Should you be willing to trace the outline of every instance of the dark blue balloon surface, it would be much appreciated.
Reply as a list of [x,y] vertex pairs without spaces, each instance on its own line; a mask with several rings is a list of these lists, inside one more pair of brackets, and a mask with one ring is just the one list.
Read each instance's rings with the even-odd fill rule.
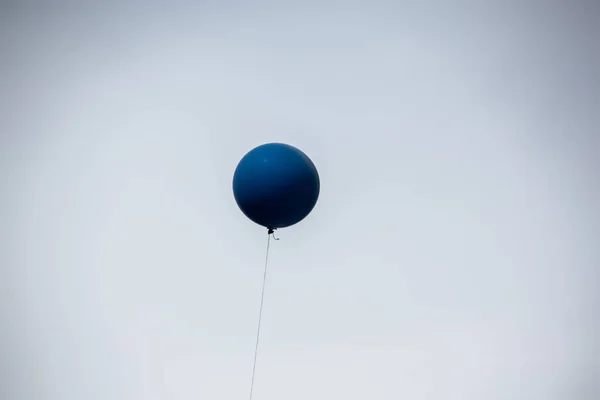
[[312,211],[316,204],[320,193],[320,180],[317,169],[307,155],[300,150],[290,145],[278,143],[268,143],[257,147],[248,152],[240,161],[234,173],[233,180],[233,191],[236,202],[243,213],[252,221],[262,226],[274,229],[288,227],[301,221]]

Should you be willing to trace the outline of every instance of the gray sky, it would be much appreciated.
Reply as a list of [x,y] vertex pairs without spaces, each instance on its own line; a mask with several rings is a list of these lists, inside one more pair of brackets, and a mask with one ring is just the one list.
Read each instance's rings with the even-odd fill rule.
[[312,215],[298,225],[281,231],[272,247],[254,400],[334,399],[589,400],[598,398],[600,320],[598,310],[600,169],[598,165],[600,111],[598,7],[572,2],[546,2],[544,6],[506,1],[402,4],[299,2],[274,6],[258,5],[134,6],[115,1],[99,6],[2,5],[0,29],[2,52],[0,141],[1,216],[2,399],[68,400],[247,399],[267,234],[238,211],[231,192],[232,171],[245,152],[263,142],[280,141],[298,146],[312,158],[321,173],[322,195]]

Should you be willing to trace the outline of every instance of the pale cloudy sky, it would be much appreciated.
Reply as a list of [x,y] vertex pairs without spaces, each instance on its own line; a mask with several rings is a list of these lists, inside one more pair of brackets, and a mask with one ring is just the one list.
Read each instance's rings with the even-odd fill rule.
[[2,327],[1,399],[62,400],[247,399],[267,234],[238,211],[231,192],[232,171],[245,152],[263,142],[282,141],[301,147],[318,166],[323,184],[320,201],[310,217],[295,227],[279,231],[280,242],[273,242],[254,400],[338,399],[587,400],[598,399],[600,320],[598,302],[600,171],[600,82],[599,9],[593,2],[506,2],[280,2],[276,5],[226,2],[142,6],[116,1],[99,6],[2,2],[1,11],[0,174],[2,193],[0,203]]

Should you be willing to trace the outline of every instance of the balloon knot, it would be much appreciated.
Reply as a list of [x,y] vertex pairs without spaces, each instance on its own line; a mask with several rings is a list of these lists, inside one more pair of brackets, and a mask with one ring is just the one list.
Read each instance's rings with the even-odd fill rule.
[[275,229],[276,228],[268,228],[268,235],[272,235],[273,239],[275,240],[279,240],[279,238],[275,237],[274,233]]

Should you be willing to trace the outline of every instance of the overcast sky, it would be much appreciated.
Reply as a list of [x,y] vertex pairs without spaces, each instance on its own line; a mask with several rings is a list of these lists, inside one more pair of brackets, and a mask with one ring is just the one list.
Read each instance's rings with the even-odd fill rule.
[[8,400],[62,400],[247,399],[249,388],[267,232],[244,218],[230,192],[233,171],[240,158],[256,145],[276,140],[297,146],[311,156],[321,175],[321,197],[312,214],[298,225],[278,232],[281,240],[272,244],[254,400],[435,400],[598,400],[600,323],[598,285],[600,223],[600,81],[599,10],[592,2],[469,2],[333,3],[310,1],[271,6],[238,2],[216,2],[212,5],[137,6],[114,0],[97,7],[38,4],[0,6],[1,75],[0,80],[0,235],[2,325],[0,398]]

